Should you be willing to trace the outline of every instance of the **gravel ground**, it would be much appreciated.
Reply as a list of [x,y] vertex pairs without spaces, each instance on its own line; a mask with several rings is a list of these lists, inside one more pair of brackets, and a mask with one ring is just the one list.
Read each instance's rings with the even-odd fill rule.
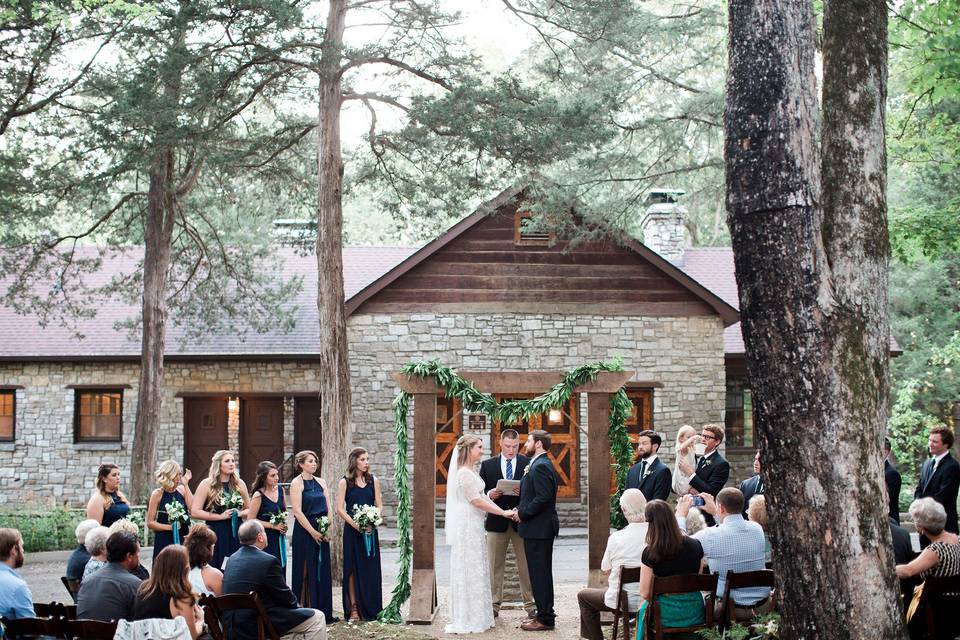
[[[558,615],[556,631],[534,635],[565,640],[579,638],[579,621],[576,592],[584,586],[587,567],[587,546],[585,538],[577,537],[563,537],[556,542],[554,554],[555,607]],[[341,624],[330,626],[330,640],[361,640],[378,638],[400,640],[417,640],[430,637],[441,638],[454,638],[459,636],[443,634],[446,621],[447,602],[446,598],[449,581],[449,549],[439,543],[443,540],[438,537],[437,566],[439,607],[433,624],[402,626],[372,624],[356,625]],[[30,586],[35,602],[70,601],[66,591],[60,581],[69,552],[28,553],[25,564],[20,573]],[[471,637],[486,639],[516,638],[525,615],[522,609],[513,610],[503,609],[494,629]],[[395,548],[383,548],[382,552],[384,603],[388,602],[395,581],[399,554]],[[334,587],[335,615],[342,617],[339,588]],[[151,550],[147,548],[142,553],[142,563],[150,569]]]

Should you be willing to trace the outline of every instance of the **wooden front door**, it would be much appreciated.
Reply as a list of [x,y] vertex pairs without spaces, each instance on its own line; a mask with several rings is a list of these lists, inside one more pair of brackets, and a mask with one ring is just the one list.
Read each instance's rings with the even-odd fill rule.
[[446,497],[447,473],[451,457],[457,441],[462,436],[462,414],[459,400],[440,395],[437,399],[436,434],[436,497]]
[[[528,419],[505,425],[495,420],[493,432],[492,456],[499,454],[500,431],[511,427],[519,432],[521,443],[521,450],[530,430],[542,429],[550,433],[552,441],[551,449],[548,454],[559,480],[558,498],[576,498],[579,493],[578,435],[579,411],[578,395],[574,394],[565,407],[559,408],[559,415],[542,414],[532,416]],[[535,396],[522,396],[518,395],[504,396],[497,395],[498,401],[513,399],[527,399]]]
[[228,445],[227,429],[228,397],[212,397],[208,398],[184,398],[184,466],[190,469],[193,475],[190,485],[194,492],[201,480],[207,477],[213,455],[219,450],[227,449]]
[[283,428],[284,407],[282,398],[241,398],[240,430],[240,475],[248,485],[252,484],[258,464],[263,461],[270,461],[279,466],[284,461]]
[[[321,400],[317,398],[295,398],[295,452],[310,450],[317,454],[319,460],[323,461],[321,418]],[[318,475],[322,475],[322,469],[318,471]]]

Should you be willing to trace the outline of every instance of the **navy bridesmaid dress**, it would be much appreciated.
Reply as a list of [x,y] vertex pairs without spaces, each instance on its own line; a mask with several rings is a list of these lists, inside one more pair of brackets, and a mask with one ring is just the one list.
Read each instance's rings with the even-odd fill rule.
[[[302,607],[309,607],[322,611],[327,621],[332,621],[332,584],[329,542],[323,542],[319,546],[302,525],[296,520],[293,528],[292,575],[292,588]],[[317,479],[303,480],[303,488],[301,510],[313,527],[319,531],[316,521],[321,516],[329,516],[328,501]],[[318,554],[322,554],[322,560],[318,569]]]
[[[285,499],[282,488],[278,487],[278,500],[274,501],[264,494],[262,490],[258,492],[261,497],[260,504],[260,508],[257,514],[257,519],[263,522],[269,523],[271,515],[286,511]],[[281,544],[286,544],[285,535],[278,530],[274,529],[266,529],[266,534],[268,543],[267,547],[264,551],[274,556],[285,567],[286,565],[281,555]]]
[[108,508],[104,510],[102,525],[108,527],[117,521],[126,518],[130,512],[130,508],[129,504],[123,501],[116,492],[108,493],[114,503]]
[[[157,523],[162,524],[170,524],[168,518],[166,511],[166,505],[172,502],[179,502],[184,508],[187,514],[189,514],[189,509],[186,504],[185,499],[179,491],[174,490],[173,492],[162,491],[161,497],[156,516]],[[154,540],[153,557],[155,561],[158,554],[166,547],[174,543],[174,539],[172,530],[170,531],[160,531],[154,532]],[[189,530],[189,525],[181,521],[179,526],[180,532],[180,544],[182,544]]]
[[[344,615],[350,617],[349,576],[355,576],[355,589],[359,614],[365,620],[372,620],[382,611],[382,580],[378,533],[375,527],[372,533],[372,549],[368,555],[363,534],[347,524],[344,528],[343,541],[344,558],[343,569],[343,597]],[[355,506],[375,505],[375,489],[372,481],[366,487],[351,486],[348,480],[345,495],[345,506],[347,514],[352,515]]]
[[[217,535],[217,541],[214,547],[214,553],[208,565],[222,570],[224,560],[238,550],[240,545],[237,538],[234,534],[231,517],[223,520],[213,520],[207,521],[207,525]],[[233,493],[230,482],[222,483],[223,493],[228,495]],[[214,513],[224,513],[224,508],[220,505],[215,503],[210,511]],[[238,515],[238,527],[240,522]]]

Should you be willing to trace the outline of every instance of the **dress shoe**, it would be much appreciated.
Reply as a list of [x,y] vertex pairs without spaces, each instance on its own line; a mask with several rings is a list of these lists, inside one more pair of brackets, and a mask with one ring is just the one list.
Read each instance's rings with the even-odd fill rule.
[[523,622],[520,626],[520,628],[525,631],[542,631],[553,630],[555,627],[545,625],[538,620],[533,619]]

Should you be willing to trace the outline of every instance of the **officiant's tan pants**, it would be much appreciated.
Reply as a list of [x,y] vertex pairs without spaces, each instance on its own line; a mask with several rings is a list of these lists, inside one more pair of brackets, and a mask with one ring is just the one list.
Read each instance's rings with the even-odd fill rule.
[[508,545],[512,544],[517,563],[521,595],[523,599],[523,605],[528,614],[533,612],[536,608],[534,603],[524,547],[522,538],[512,527],[508,527],[507,531],[502,533],[494,532],[486,532],[491,590],[493,601],[493,611],[499,612],[502,600],[504,575]]

